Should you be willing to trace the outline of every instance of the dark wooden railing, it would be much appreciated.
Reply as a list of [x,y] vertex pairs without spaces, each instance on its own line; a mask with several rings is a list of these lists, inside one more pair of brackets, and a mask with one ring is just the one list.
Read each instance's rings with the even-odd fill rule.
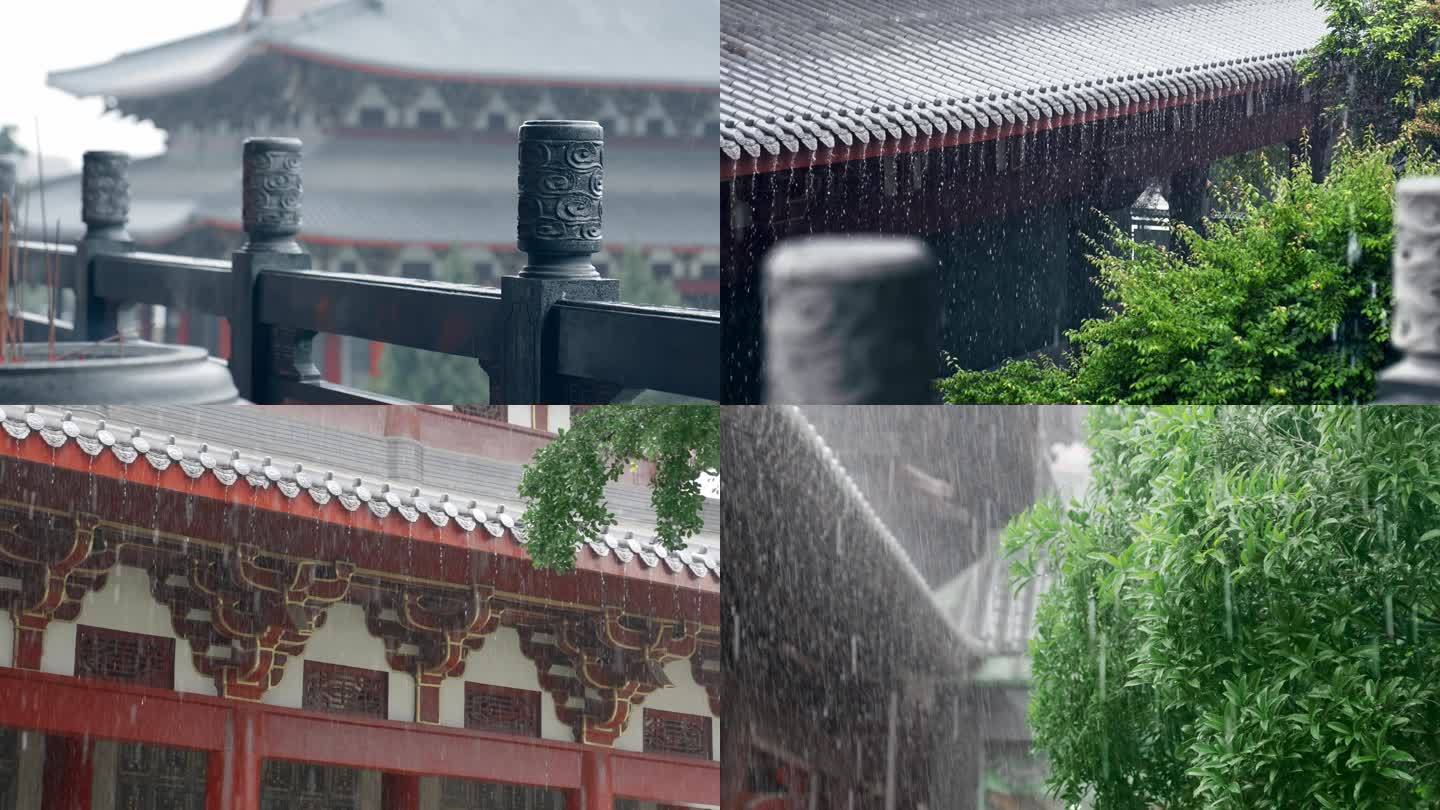
[[[318,332],[473,358],[491,377],[491,402],[509,404],[610,402],[647,389],[718,401],[721,389],[719,312],[620,304],[619,281],[600,277],[589,258],[601,248],[602,132],[592,122],[528,121],[520,130],[518,237],[529,263],[516,275],[503,278],[500,289],[402,278],[317,271],[298,240],[301,224],[301,143],[291,138],[251,138],[243,147],[243,225],[247,241],[229,262],[140,252],[127,232],[129,204],[128,156],[113,152],[87,152],[82,175],[84,236],[76,246],[23,242],[27,278],[42,279],[41,263],[58,258],[60,287],[74,292],[73,317],[56,321],[59,340],[100,340],[117,334],[117,310],[129,304],[147,304],[227,318],[230,327],[229,366],[241,396],[257,403],[382,403],[394,399],[324,381],[311,359],[311,343]],[[25,312],[26,340],[43,340],[50,329],[47,317]]]

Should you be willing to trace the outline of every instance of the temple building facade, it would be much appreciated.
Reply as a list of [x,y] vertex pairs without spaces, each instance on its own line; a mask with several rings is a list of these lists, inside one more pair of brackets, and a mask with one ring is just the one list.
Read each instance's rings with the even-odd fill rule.
[[[119,56],[109,62],[51,73],[50,85],[78,97],[102,97],[115,113],[154,123],[169,135],[165,154],[132,164],[130,232],[145,250],[224,259],[241,244],[239,144],[251,135],[299,136],[305,144],[303,244],[321,270],[496,285],[525,262],[515,245],[515,132],[530,119],[593,119],[604,127],[606,144],[605,249],[594,261],[605,275],[647,276],[629,287],[665,288],[664,303],[716,308],[719,295],[718,200],[714,192],[718,122],[718,2],[678,3],[632,0],[626,13],[605,13],[579,0],[548,0],[499,6],[452,0],[252,0],[241,19],[224,28]],[[379,365],[359,341],[346,341],[344,368],[324,369],[334,381],[360,385]],[[45,190],[50,211],[80,211],[78,174],[53,180]],[[192,324],[179,313],[168,315],[170,334],[218,347],[218,323]],[[78,237],[80,222],[61,222],[63,240]]]
[[553,434],[471,414],[428,408],[99,408],[81,411],[5,406],[0,421],[0,603],[10,616],[0,630],[0,808],[35,810],[382,810],[663,810],[720,805],[719,507],[707,501],[703,531],[678,553],[657,546],[644,464],[606,491],[615,526],[579,545],[573,572],[555,573],[531,565],[517,485],[521,467]]

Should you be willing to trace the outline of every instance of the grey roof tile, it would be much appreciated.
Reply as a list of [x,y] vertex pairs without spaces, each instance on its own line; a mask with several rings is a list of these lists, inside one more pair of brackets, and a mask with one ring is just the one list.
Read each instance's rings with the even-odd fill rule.
[[487,3],[476,0],[341,0],[330,5],[290,19],[267,19],[254,26],[235,25],[120,56],[110,62],[51,73],[51,85],[76,95],[143,96],[204,84],[228,72],[250,55],[270,48],[315,55],[332,61],[451,77],[485,77],[589,84],[611,82],[713,88],[716,82],[718,0],[611,0],[600,5],[586,0],[528,0],[524,2]]
[[[177,465],[192,479],[210,474],[226,486],[277,487],[288,499],[307,496],[324,508],[354,510],[368,507],[377,518],[450,525],[466,532],[483,531],[524,544],[523,502],[516,491],[521,473],[520,465],[424,446],[408,438],[374,436],[290,421],[255,406],[216,408],[98,406],[84,410],[46,406],[0,407],[0,429],[16,440],[43,441],[55,449],[73,440],[91,457],[110,451],[124,464],[147,463],[161,472]],[[581,552],[653,568],[661,564],[679,576],[720,577],[719,504],[707,500],[703,511],[704,529],[680,552],[667,552],[654,538],[655,518],[646,489],[616,483],[605,488],[605,498],[617,521],[603,536],[585,541]]]
[[1093,113],[1127,104],[1174,99],[1204,91],[1229,90],[1294,77],[1296,62],[1324,33],[1324,15],[1308,0],[976,0],[960,4],[944,0],[785,0],[725,0],[721,15],[721,151],[731,159],[815,150],[822,133],[851,132],[861,144],[999,125],[1030,124],[1062,114]]

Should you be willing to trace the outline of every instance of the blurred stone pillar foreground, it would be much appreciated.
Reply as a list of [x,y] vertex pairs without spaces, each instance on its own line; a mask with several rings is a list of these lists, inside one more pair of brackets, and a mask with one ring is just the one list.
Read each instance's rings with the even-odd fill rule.
[[1440,176],[1402,179],[1396,187],[1393,301],[1391,343],[1405,355],[1401,361],[1378,374],[1377,402],[1384,404],[1413,404],[1440,403]]
[[766,256],[764,270],[766,371],[766,402],[786,404],[927,404],[938,400],[932,384],[939,370],[939,295],[936,263],[927,245],[919,238],[874,236],[817,236],[784,241]]

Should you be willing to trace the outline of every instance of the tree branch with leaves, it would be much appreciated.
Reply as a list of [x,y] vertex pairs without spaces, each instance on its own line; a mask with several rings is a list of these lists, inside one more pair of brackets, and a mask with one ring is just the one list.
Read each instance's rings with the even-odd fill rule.
[[605,488],[644,460],[655,465],[651,502],[655,512],[657,538],[664,548],[677,551],[703,528],[703,476],[719,476],[719,407],[707,405],[609,405],[590,408],[575,415],[570,429],[561,431],[555,440],[540,450],[526,467],[518,490],[526,505],[524,520],[528,536],[527,549],[536,567],[565,572],[574,568],[577,543],[602,535],[616,520],[605,499]]

